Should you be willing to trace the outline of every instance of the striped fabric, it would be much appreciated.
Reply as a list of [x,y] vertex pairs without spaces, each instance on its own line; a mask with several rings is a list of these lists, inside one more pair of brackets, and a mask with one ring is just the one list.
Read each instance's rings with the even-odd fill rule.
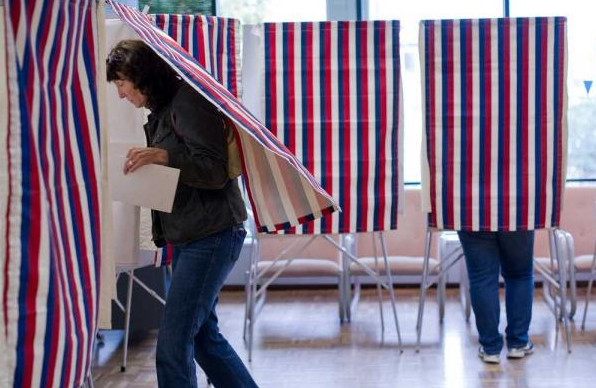
[[145,42],[192,86],[219,109],[234,123],[242,160],[244,177],[258,230],[262,232],[270,232],[291,227],[322,216],[327,213],[338,210],[338,206],[294,155],[274,136],[224,87],[219,83],[183,49],[165,33],[153,25],[148,16],[112,0],[108,1],[120,18],[133,28]]
[[6,55],[8,83],[8,124],[5,134],[8,171],[0,171],[0,177],[7,177],[7,212],[1,215],[4,230],[1,272],[1,340],[4,344],[2,386],[23,388],[34,387],[79,387],[90,370],[92,344],[95,336],[98,303],[100,242],[100,134],[97,92],[98,78],[98,39],[95,0],[17,0],[4,2],[5,39],[2,43],[2,55]]
[[192,15],[159,14],[150,16],[157,27],[164,31],[182,47],[196,59],[198,63],[206,69],[213,77],[227,88],[237,98],[241,98],[241,87],[240,78],[241,74],[240,63],[240,50],[241,46],[240,35],[240,22],[236,19],[199,15]]
[[[156,26],[165,32],[190,54],[218,81],[223,85],[237,98],[241,98],[240,37],[240,24],[238,20],[234,19],[200,15],[155,14],[150,16]],[[173,248],[169,245],[162,250],[162,254],[156,257],[156,266],[169,265],[173,258]]]
[[529,18],[424,21],[420,23],[419,45],[423,86],[423,191],[430,228],[470,231],[510,231],[557,227],[559,223],[566,168],[567,121],[566,63],[567,55],[565,17]]
[[398,202],[402,176],[400,159],[403,121],[399,47],[399,21],[333,22],[267,23],[263,26],[264,83],[263,96],[266,125],[307,168],[321,183],[324,189],[336,199],[343,210],[288,232],[309,234],[367,232],[397,229]]

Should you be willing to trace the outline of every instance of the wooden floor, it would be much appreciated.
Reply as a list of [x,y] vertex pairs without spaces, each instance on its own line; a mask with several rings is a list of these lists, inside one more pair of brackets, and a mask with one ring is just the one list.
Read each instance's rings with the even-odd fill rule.
[[[568,355],[563,337],[555,329],[555,322],[546,304],[538,297],[535,302],[530,335],[537,352],[523,360],[509,361],[503,353],[500,365],[486,365],[477,358],[477,335],[472,316],[469,324],[465,321],[456,289],[448,290],[445,321],[440,326],[435,295],[432,290],[426,307],[421,352],[415,353],[415,327],[417,307],[417,289],[398,289],[398,313],[405,352],[399,353],[389,302],[385,301],[385,338],[382,344],[378,307],[375,291],[365,291],[355,311],[350,324],[339,325],[335,290],[269,291],[267,302],[256,324],[253,358],[250,369],[259,386],[264,388],[305,387],[458,387],[575,387],[596,387],[596,301],[592,302],[585,333],[580,330],[583,302],[578,309],[577,323],[572,323],[573,352]],[[157,387],[154,363],[155,355],[156,333],[150,333],[143,339],[132,341],[129,349],[128,368],[125,373],[120,373],[122,331],[107,331],[105,344],[97,348],[93,370],[96,388],[135,387]],[[218,312],[222,331],[246,363],[247,353],[242,340],[242,321],[244,312],[243,293],[230,291],[222,294]],[[199,387],[206,387],[206,378],[199,369]],[[580,303],[584,299],[580,289]]]

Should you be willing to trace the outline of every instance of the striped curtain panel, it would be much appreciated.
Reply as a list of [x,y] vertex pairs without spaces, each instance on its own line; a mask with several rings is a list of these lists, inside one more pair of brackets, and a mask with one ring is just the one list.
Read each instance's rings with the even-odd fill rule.
[[154,26],[148,16],[111,0],[106,1],[124,22],[128,24],[140,37],[146,43],[193,87],[226,115],[235,125],[243,166],[244,180],[253,210],[257,227],[262,232],[270,232],[291,227],[338,210],[338,206],[296,157],[251,114],[234,95],[218,82],[191,56],[163,31]]
[[7,164],[1,163],[0,175],[5,212],[1,213],[2,247],[0,269],[1,282],[0,341],[1,365],[0,384],[4,387],[80,387],[90,370],[92,345],[95,336],[98,302],[100,243],[100,132],[97,92],[98,76],[97,0],[43,0],[19,1],[4,1],[2,54],[5,58],[7,83],[7,125],[0,127],[7,154]]
[[[223,85],[237,98],[241,99],[241,57],[240,50],[241,46],[240,37],[240,22],[235,19],[198,15],[155,14],[150,16],[156,26],[165,32],[183,48],[218,81]],[[156,266],[170,264],[173,258],[173,248],[169,245],[161,250],[161,255],[156,256]]]
[[190,54],[218,81],[228,89],[237,98],[241,98],[241,56],[240,51],[241,47],[240,34],[240,22],[236,19],[197,15],[156,14],[151,17],[156,26],[165,32]]
[[558,227],[560,218],[561,203],[565,182],[567,139],[567,99],[566,84],[567,68],[566,19],[561,17],[544,18],[512,18],[498,19],[421,21],[419,33],[423,103],[423,201],[429,214],[429,226],[433,228],[469,231],[511,231]]
[[339,204],[342,211],[285,232],[306,234],[367,232],[397,229],[399,191],[402,186],[401,144],[403,137],[402,85],[400,76],[399,21],[264,23],[262,43],[264,60],[263,93],[265,124],[306,167]]

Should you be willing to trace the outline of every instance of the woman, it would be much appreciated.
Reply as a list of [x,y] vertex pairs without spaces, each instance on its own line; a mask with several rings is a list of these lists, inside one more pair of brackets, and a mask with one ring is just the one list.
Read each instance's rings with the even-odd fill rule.
[[246,233],[242,223],[247,216],[236,180],[228,178],[226,135],[222,115],[216,108],[178,77],[176,73],[143,42],[136,40],[126,40],[118,43],[111,51],[107,60],[107,80],[115,83],[120,98],[125,98],[137,108],[145,107],[151,111],[145,129],[147,147],[129,149],[123,173],[130,173],[147,164],[160,164],[180,169],[180,176],[171,214],[152,210],[152,226],[153,240],[159,248],[169,242],[174,246],[173,275],[167,298],[164,317],[158,336],[156,362],[159,388],[197,387],[194,359],[216,387],[257,387],[239,357],[219,331],[215,309],[219,292],[227,276],[238,258]]

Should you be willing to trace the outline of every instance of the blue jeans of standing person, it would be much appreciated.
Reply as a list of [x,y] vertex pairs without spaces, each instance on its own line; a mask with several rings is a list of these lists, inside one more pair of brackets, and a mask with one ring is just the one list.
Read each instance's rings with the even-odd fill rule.
[[533,278],[533,261],[534,231],[516,231],[514,232],[457,232],[464,251],[470,283],[470,296],[479,335],[479,341],[486,354],[499,354],[503,346],[503,339],[498,329],[500,314],[499,291],[499,272],[503,276],[505,284],[505,297],[507,321],[506,336],[508,349],[524,347],[529,341],[528,333],[531,319],[534,285]]
[[234,350],[219,331],[215,309],[217,298],[227,276],[238,259],[246,233],[242,223],[191,243],[175,247],[174,251],[172,280],[167,297],[164,316],[158,335],[156,364],[159,388],[197,388],[195,359],[215,387],[233,388],[238,387],[257,387],[249,372]]

